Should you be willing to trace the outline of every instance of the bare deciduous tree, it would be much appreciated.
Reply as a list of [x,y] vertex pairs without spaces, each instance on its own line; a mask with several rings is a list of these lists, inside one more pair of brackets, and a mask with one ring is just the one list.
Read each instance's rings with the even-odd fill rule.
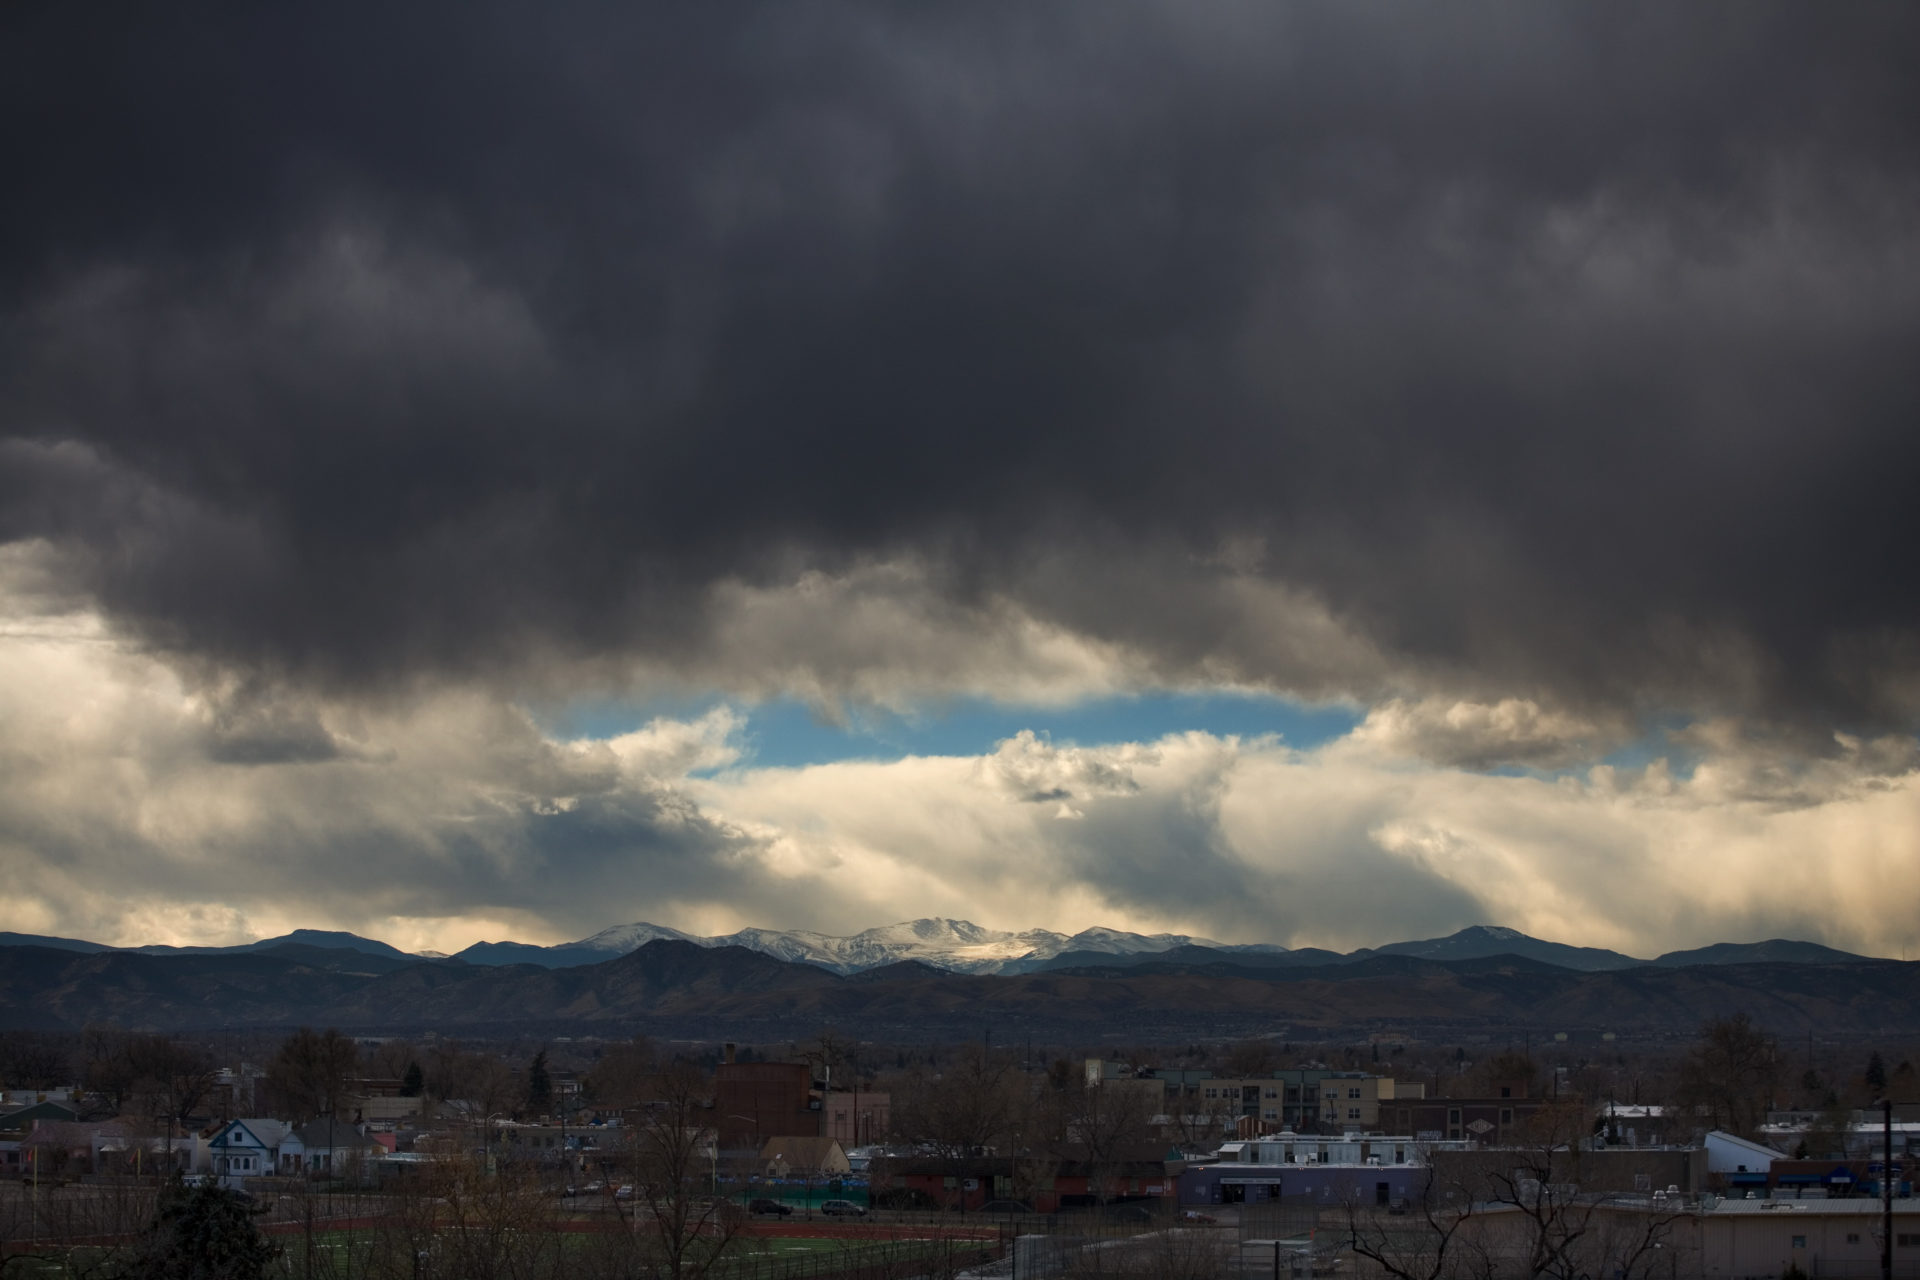
[[358,1050],[351,1039],[331,1027],[323,1032],[301,1027],[283,1043],[268,1069],[267,1081],[294,1119],[305,1120],[323,1114],[336,1113],[358,1066]]
[[950,1158],[971,1157],[1006,1145],[1025,1098],[1024,1081],[1010,1056],[990,1053],[977,1044],[964,1047],[947,1068],[937,1074],[917,1065],[896,1079],[892,1116],[894,1134],[901,1140],[923,1144]]
[[588,1072],[585,1088],[590,1098],[599,1105],[610,1107],[630,1106],[642,1100],[658,1068],[657,1055],[652,1043],[644,1036],[635,1036],[632,1040],[609,1046]]
[[1729,1017],[1711,1020],[1703,1026],[1700,1038],[1679,1063],[1677,1099],[1683,1107],[1702,1111],[1710,1125],[1751,1137],[1758,1129],[1779,1085],[1780,1065],[1776,1045],[1743,1011]]
[[633,1269],[619,1274],[646,1274],[672,1280],[699,1280],[720,1264],[735,1242],[743,1216],[712,1194],[716,1136],[711,1128],[713,1089],[711,1080],[693,1064],[678,1061],[661,1069],[654,1076],[637,1119],[626,1127],[624,1161],[633,1179],[634,1192],[630,1213]]
[[[1386,1275],[1399,1280],[1445,1280],[1463,1273],[1464,1233],[1478,1205],[1472,1194],[1460,1187],[1443,1181],[1429,1163],[1420,1194],[1402,1213],[1382,1212],[1375,1206],[1364,1206],[1351,1197],[1344,1206],[1349,1250],[1373,1263]],[[1420,1159],[1427,1164],[1429,1153],[1422,1147]]]

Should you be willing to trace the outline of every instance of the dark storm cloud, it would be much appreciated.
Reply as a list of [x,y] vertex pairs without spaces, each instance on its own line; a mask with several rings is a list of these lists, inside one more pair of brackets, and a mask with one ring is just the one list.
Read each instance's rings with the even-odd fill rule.
[[1579,700],[1647,699],[1861,721],[1912,719],[1918,596],[1910,591],[1920,278],[1912,62],[1920,18],[1905,7],[1235,5],[698,7],[331,6],[323,16],[16,5],[2,38],[10,198],[1,204],[0,538],[47,537],[123,626],[179,655],[349,689],[575,657],[698,654],[708,585],[911,555],[952,600],[1011,594],[1036,613],[1161,658],[1169,671],[1319,686],[1267,655],[1228,588],[1251,572],[1323,599],[1350,630],[1420,677]]

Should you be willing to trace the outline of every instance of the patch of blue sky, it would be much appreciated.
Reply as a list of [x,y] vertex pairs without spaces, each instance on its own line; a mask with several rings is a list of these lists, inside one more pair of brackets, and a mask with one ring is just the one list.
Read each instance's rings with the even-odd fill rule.
[[[1307,751],[1348,733],[1361,721],[1363,711],[1344,704],[1307,704],[1265,693],[1236,692],[1157,692],[1089,700],[1065,706],[1008,705],[984,699],[964,699],[925,705],[905,714],[869,708],[853,709],[836,722],[796,699],[735,705],[745,721],[743,766],[794,767],[848,760],[893,760],[909,756],[981,755],[1026,729],[1064,746],[1153,741],[1170,734],[1195,731],[1247,739],[1276,734],[1289,747]],[[656,717],[693,718],[718,705],[712,700],[685,699],[643,705],[607,703],[572,707],[540,718],[548,731],[567,737],[609,737],[632,730]]]
[[1595,765],[1605,765],[1622,774],[1638,774],[1656,761],[1664,759],[1671,775],[1678,780],[1689,779],[1702,758],[1697,746],[1672,736],[1689,723],[1684,716],[1668,715],[1649,718],[1635,737],[1596,759],[1582,760],[1557,768],[1541,768],[1519,764],[1493,766],[1484,772],[1494,776],[1527,777],[1550,780],[1566,777],[1584,777]]
[[1695,745],[1673,736],[1688,725],[1687,717],[1675,714],[1648,718],[1637,737],[1606,755],[1600,762],[1623,772],[1639,772],[1657,760],[1665,759],[1670,773],[1677,779],[1690,779],[1704,753]]

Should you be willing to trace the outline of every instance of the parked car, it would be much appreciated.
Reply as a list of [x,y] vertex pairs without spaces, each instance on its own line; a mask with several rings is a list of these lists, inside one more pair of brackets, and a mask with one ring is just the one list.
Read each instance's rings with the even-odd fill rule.
[[614,1197],[618,1200],[627,1200],[632,1199],[635,1193],[635,1187],[631,1184],[621,1184],[614,1192]]
[[867,1212],[866,1208],[844,1199],[829,1199],[820,1204],[820,1212],[826,1216],[865,1216]]
[[764,1215],[791,1216],[794,1211],[792,1207],[776,1200],[761,1198],[755,1198],[749,1203],[748,1210],[752,1215]]
[[930,1211],[939,1209],[940,1205],[927,1193],[919,1189],[905,1188],[890,1188],[873,1192],[871,1196],[872,1207],[885,1210]]
[[272,1205],[271,1200],[260,1197],[246,1190],[231,1190],[227,1194],[235,1202],[242,1206],[249,1214],[264,1214],[270,1212]]

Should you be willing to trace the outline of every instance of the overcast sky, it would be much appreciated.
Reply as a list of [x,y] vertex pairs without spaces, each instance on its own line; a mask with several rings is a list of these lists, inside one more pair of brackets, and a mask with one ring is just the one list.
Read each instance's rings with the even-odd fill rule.
[[842,931],[931,914],[1005,927],[1178,929],[1233,941],[1357,946],[1488,922],[1636,953],[1785,934],[1899,955],[1920,905],[1920,359],[1920,9],[1891,5],[850,4],[513,6],[462,2],[239,11],[18,3],[0,14],[6,194],[0,212],[0,927],[121,942],[226,942],[309,925],[451,950],[482,937],[560,941],[639,919],[707,933],[749,925]]

